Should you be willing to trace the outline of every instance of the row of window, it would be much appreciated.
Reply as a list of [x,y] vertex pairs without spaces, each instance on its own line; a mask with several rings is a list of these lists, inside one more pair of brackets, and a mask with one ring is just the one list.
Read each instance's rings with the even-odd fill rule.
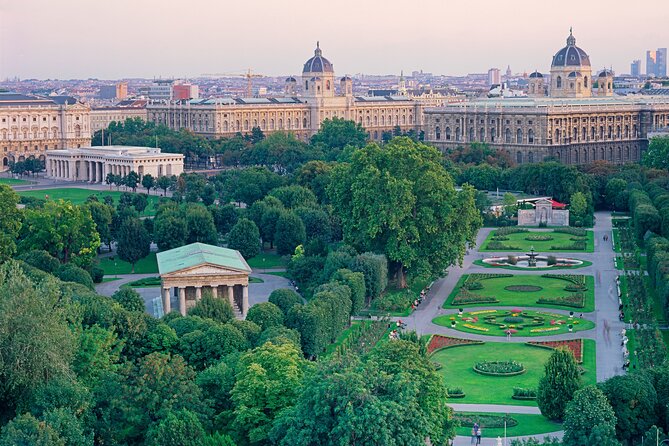
[[[615,149],[611,147],[607,149],[603,148],[581,149],[574,149],[573,151],[561,152],[556,152],[555,157],[566,163],[572,163],[576,164],[593,162],[599,160],[612,162],[635,161],[639,159],[639,151],[638,147],[634,147],[626,146],[625,148],[621,147]],[[517,158],[517,162],[522,162],[522,153],[518,151]]]
[[[579,131],[577,127],[573,127],[571,137],[573,142],[582,141],[593,141],[604,140],[638,138],[638,130],[636,125],[633,126],[631,134],[629,125],[625,125],[624,129],[619,126],[615,126],[615,133],[613,126],[608,126],[606,129],[604,126],[600,126],[598,132],[595,126],[590,127],[590,131],[585,127],[582,128],[580,134],[581,138],[579,140]],[[554,142],[558,143],[568,136],[567,132],[564,132],[560,129],[555,129],[554,134]]]
[[[8,118],[6,117],[2,117],[1,120],[2,123],[6,123]],[[17,121],[17,117],[12,117],[10,122],[16,123]],[[20,122],[27,122],[27,117],[22,117]],[[32,122],[37,122],[37,117],[32,116]],[[47,121],[47,117],[42,117],[42,122],[46,122]],[[56,116],[52,116],[52,121],[56,122]],[[79,117],[77,117],[78,121]]]
[[[505,132],[505,143],[512,143],[521,144],[525,143],[524,134],[522,129],[517,129],[515,135],[515,142],[512,136],[512,132],[508,127]],[[449,141],[453,140],[458,141],[462,141],[461,131],[460,127],[456,127],[454,136],[450,127],[446,127],[443,135],[445,140]],[[535,134],[533,128],[527,131],[527,139],[526,143],[531,144],[535,144]],[[467,142],[473,142],[477,141],[476,136],[475,129],[470,126],[468,134]],[[478,142],[486,142],[486,128],[480,128],[478,135]],[[490,142],[497,142],[497,133],[496,128],[491,128],[489,134]],[[435,140],[442,140],[442,135],[440,126],[435,127]]]

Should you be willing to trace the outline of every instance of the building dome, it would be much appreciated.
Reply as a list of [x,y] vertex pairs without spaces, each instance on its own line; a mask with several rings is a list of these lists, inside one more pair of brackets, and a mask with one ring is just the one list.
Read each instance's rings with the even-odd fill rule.
[[542,78],[544,77],[543,74],[537,71],[535,71],[529,75],[529,78]]
[[313,73],[315,72],[332,73],[334,72],[332,63],[328,60],[322,56],[322,52],[319,46],[319,42],[317,42],[317,47],[314,52],[314,56],[311,58],[304,64],[303,73]]
[[341,78],[340,81],[349,81],[352,79],[348,76],[345,76]]
[[582,77],[582,74],[578,72],[572,72],[567,76],[570,78]]
[[611,70],[605,69],[599,73],[598,77],[602,78],[611,76],[612,78],[614,75],[614,74]]
[[287,78],[285,82],[287,83],[291,82],[289,83],[297,83],[297,80],[293,77],[291,76]]
[[585,51],[575,45],[576,40],[570,30],[570,34],[567,40],[567,46],[566,46],[558,51],[553,58],[552,67],[577,67],[584,66],[591,67],[589,57]]

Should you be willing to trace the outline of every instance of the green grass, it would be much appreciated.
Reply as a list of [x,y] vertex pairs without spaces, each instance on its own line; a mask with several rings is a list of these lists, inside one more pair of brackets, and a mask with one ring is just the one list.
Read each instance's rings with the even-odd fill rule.
[[0,184],[11,185],[15,185],[30,184],[31,182],[26,180],[10,178],[0,178]]
[[119,279],[115,277],[104,277],[102,281],[102,283],[111,282]]
[[[480,252],[528,252],[532,246],[536,251],[543,253],[570,252],[594,252],[594,235],[592,231],[587,231],[586,250],[551,250],[551,246],[564,246],[573,244],[575,242],[569,239],[575,236],[569,234],[541,231],[533,231],[510,234],[506,236],[509,239],[501,242],[505,245],[515,247],[519,249],[488,250],[487,246],[496,232],[492,230],[479,249]],[[536,234],[543,235],[549,235],[554,238],[549,241],[531,241],[525,240],[525,237]]]
[[614,260],[614,264],[616,269],[621,271],[624,270],[624,262],[623,257],[619,256],[616,256]]
[[[130,263],[121,260],[116,257],[112,258],[113,257],[105,257],[100,259],[100,267],[103,269],[106,276],[125,274],[131,274],[131,267]],[[155,252],[151,252],[148,256],[138,261],[135,266],[134,274],[158,274],[158,269]]]
[[[553,308],[581,312],[589,312],[594,311],[594,278],[586,275],[586,284],[588,289],[585,293],[585,308],[572,308],[564,306],[544,304],[538,304],[537,300],[542,297],[557,297],[566,295],[570,292],[564,290],[565,286],[571,282],[565,280],[542,277],[538,275],[514,275],[509,277],[481,280],[484,289],[474,291],[474,293],[483,296],[492,296],[498,299],[499,303],[474,303],[466,305],[451,305],[460,288],[469,275],[463,275],[458,282],[444,304],[444,308],[449,308],[479,306],[504,306]],[[534,285],[542,287],[542,291],[530,292],[516,292],[503,289],[512,285]]]
[[[531,318],[535,316],[540,316],[545,318],[545,323],[540,326],[526,327],[522,329],[518,329],[516,324],[506,324],[507,325],[516,325],[517,334],[512,336],[522,337],[550,336],[569,333],[568,325],[573,325],[573,332],[583,331],[592,329],[595,325],[593,322],[575,317],[571,319],[564,315],[554,314],[546,312],[527,311],[523,312],[528,315],[528,321],[531,322]],[[485,322],[484,317],[493,315],[495,313],[482,313],[477,315],[473,315],[465,312],[461,318],[456,315],[444,315],[436,317],[432,322],[438,325],[447,327],[451,327],[452,320],[456,321],[455,330],[470,333],[489,336],[506,336],[506,332],[510,327],[501,328],[498,326],[489,324]],[[558,330],[545,332],[532,332],[533,329],[549,328],[554,327],[560,328]],[[551,320],[564,321],[564,324],[551,326]],[[478,330],[463,326],[467,324],[483,329],[487,329],[487,331]],[[478,322],[468,321],[462,319],[474,317],[479,317]],[[503,317],[498,317],[497,322],[505,324]],[[497,310],[498,314],[508,313],[505,310]]]
[[287,256],[280,256],[274,252],[270,251],[267,251],[247,260],[247,262],[251,268],[257,269],[280,268],[285,268],[287,265],[289,260]]
[[661,298],[652,284],[651,280],[649,276],[643,276],[645,287],[652,300],[652,310],[655,320],[659,322],[657,323],[664,324],[665,320],[664,314],[662,309],[663,307]]
[[[122,192],[118,191],[105,191],[77,188],[55,188],[50,189],[23,191],[16,192],[21,196],[43,199],[47,196],[52,200],[56,200],[61,199],[72,202],[74,204],[83,204],[89,196],[96,195],[101,202],[105,196],[110,196],[114,199],[114,203],[118,204]],[[142,212],[141,216],[151,216],[155,215],[156,207],[159,201],[160,197],[156,195],[148,195],[148,207]]]
[[630,371],[634,371],[638,370],[638,362],[637,357],[634,353],[637,347],[636,334],[635,330],[631,329],[626,330],[626,335],[628,338],[627,348],[630,354],[629,355],[630,366],[628,370]]
[[249,277],[249,283],[264,283],[264,280],[258,277]]
[[[524,414],[510,414],[511,418],[515,419],[518,423],[516,426],[507,428],[506,434],[509,437],[535,435],[545,434],[555,432],[562,430],[562,425],[558,423],[549,420],[542,415]],[[488,428],[484,425],[481,427],[482,437],[487,438],[491,438],[504,437],[504,428]],[[471,437],[471,428],[465,427],[456,428],[457,435]],[[503,416],[506,414],[498,413],[491,413],[479,413],[482,414]],[[471,414],[466,412],[460,412],[462,413]]]
[[612,235],[614,243],[614,252],[618,253],[622,253],[622,248],[620,240],[620,230],[617,228],[613,228],[612,231]]
[[[551,350],[518,343],[496,342],[487,342],[483,344],[460,346],[437,351],[431,356],[431,360],[442,365],[438,372],[443,378],[448,387],[461,387],[467,396],[460,399],[452,399],[448,402],[468,404],[494,404],[536,406],[536,401],[518,400],[512,399],[513,387],[532,388],[536,387],[544,372],[544,365],[551,354]],[[509,360],[514,360],[523,364],[527,371],[521,375],[506,377],[483,376],[472,371],[474,364],[482,360],[494,361]],[[584,362],[583,366],[587,372],[582,376],[584,385],[595,384],[596,380],[595,353],[595,343],[591,340],[585,340]]]
[[159,276],[154,276],[156,277],[151,277],[139,279],[128,283],[128,286],[135,288],[144,288],[161,287],[161,281]]
[[342,331],[337,338],[334,343],[327,345],[325,352],[322,356],[322,359],[332,354],[354,331],[355,327],[362,324],[366,325],[370,325],[372,323],[369,321],[352,321],[351,326]]
[[[579,265],[560,267],[537,267],[529,269],[535,271],[556,271],[568,269],[575,269],[592,266],[592,262],[586,261],[582,261],[583,263]],[[479,259],[474,261],[474,265],[475,265],[487,268],[494,268],[511,270],[528,271],[528,268],[517,267],[513,265],[497,266],[486,263]]]
[[271,271],[273,272],[265,272],[262,274],[272,275],[281,277],[285,278],[290,279],[290,278],[289,274],[285,271],[281,271],[277,272]]

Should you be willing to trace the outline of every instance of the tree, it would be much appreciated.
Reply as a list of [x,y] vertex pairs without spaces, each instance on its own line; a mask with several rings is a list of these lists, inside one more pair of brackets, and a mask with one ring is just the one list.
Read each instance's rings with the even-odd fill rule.
[[292,343],[275,344],[268,342],[245,354],[241,357],[237,366],[236,381],[231,393],[233,404],[233,425],[238,436],[244,444],[269,444],[268,435],[275,418],[284,410],[293,404],[299,392],[306,365],[298,349]]
[[56,201],[47,201],[43,208],[31,209],[26,211],[19,244],[22,250],[41,249],[45,250],[65,264],[74,259],[81,265],[89,264],[95,256],[100,244],[100,239],[89,209],[85,206],[78,206],[62,200]]
[[360,272],[353,272],[348,269],[340,269],[332,275],[332,280],[347,286],[351,292],[351,304],[352,304],[350,312],[353,315],[358,314],[359,311],[363,309],[365,302],[365,294],[366,292],[364,275]]
[[296,247],[304,243],[306,239],[306,232],[303,221],[293,212],[286,212],[280,216],[276,224],[276,232],[274,238],[276,244],[277,254],[281,255],[285,255],[294,253]]
[[362,148],[367,142],[368,136],[366,131],[361,124],[353,121],[335,117],[331,119],[326,119],[322,122],[319,131],[310,139],[313,146],[321,146],[326,154],[326,160],[334,161],[346,146],[351,146],[357,148]]
[[77,349],[73,360],[72,367],[77,376],[83,384],[91,387],[97,384],[99,380],[109,372],[115,371],[120,358],[123,343],[118,338],[114,331],[96,325],[83,329],[79,336],[79,345]]
[[571,351],[564,349],[556,349],[551,355],[545,365],[545,371],[544,376],[540,379],[537,392],[537,404],[543,415],[552,420],[560,420],[564,419],[566,406],[580,386],[580,377],[577,364]]
[[218,235],[212,215],[206,207],[200,204],[187,204],[183,211],[184,212],[188,230],[187,243],[192,243],[199,242],[213,245],[217,245],[218,241]]
[[302,298],[292,289],[284,288],[273,290],[270,295],[268,301],[276,305],[282,312],[285,317],[288,313],[292,307],[303,302]]
[[600,384],[600,388],[611,404],[616,420],[616,430],[617,438],[628,443],[644,434],[656,421],[657,392],[646,375],[639,374],[615,376]]
[[[587,216],[588,210],[588,202],[586,196],[581,192],[577,192],[572,195],[570,201],[570,216],[575,222],[579,222],[583,225],[584,220]],[[575,225],[580,226],[579,223]]]
[[248,259],[254,257],[260,253],[260,236],[258,228],[252,221],[242,217],[233,227],[230,232],[228,239],[228,247],[239,251],[245,259]]
[[483,222],[475,206],[475,191],[466,185],[460,192],[456,192],[452,180],[441,164],[442,156],[435,148],[413,141],[405,136],[394,139],[382,148],[375,144],[371,144],[355,153],[350,164],[341,164],[334,169],[328,191],[335,211],[341,219],[345,240],[363,251],[369,250],[384,252],[393,263],[398,285],[402,288],[406,288],[406,273],[440,275],[448,266],[462,261],[467,244],[474,244],[476,233]]
[[642,159],[642,164],[648,167],[652,168],[665,170],[669,169],[669,137],[665,136],[655,137],[651,138],[648,148],[643,154]]
[[276,305],[270,302],[263,302],[254,305],[249,309],[246,320],[248,320],[255,323],[263,330],[273,327],[278,327],[283,325],[284,315],[280,308]]
[[146,194],[138,193],[140,194],[134,194],[132,198],[132,204],[139,214],[140,214],[147,208],[148,204],[148,199]]
[[156,186],[156,181],[154,177],[150,174],[145,174],[142,179],[142,186],[147,189],[147,194],[150,194],[151,189],[155,188]]
[[0,437],[0,446],[13,446],[22,445],[29,446],[66,446],[65,442],[52,427],[40,421],[30,414],[23,414],[10,421],[2,430]]
[[286,208],[291,209],[302,206],[307,207],[316,206],[317,201],[316,197],[312,191],[306,187],[295,185],[290,186],[285,186],[276,188],[270,191],[269,195],[275,197],[281,201],[281,202]]
[[233,309],[227,299],[221,298],[215,298],[209,293],[202,293],[204,294],[194,307],[190,308],[188,312],[188,316],[197,316],[210,319],[222,323],[227,323],[235,318]]
[[64,282],[72,282],[81,284],[85,286],[90,290],[94,290],[94,283],[89,272],[71,263],[67,264],[61,265],[54,275]]
[[79,418],[72,413],[61,408],[52,409],[43,414],[42,418],[45,424],[55,431],[63,441],[65,446],[93,446],[93,434],[88,428],[84,433],[84,421]]
[[38,288],[26,276],[16,262],[7,262],[0,269],[0,398],[3,402],[0,415],[7,416],[21,400],[50,379],[71,375],[70,364],[75,350],[75,338],[68,322],[68,299],[61,292],[54,280],[44,280]]
[[206,435],[201,422],[195,414],[188,410],[183,409],[175,412],[170,411],[158,422],[151,427],[147,433],[147,440],[144,445],[151,446],[177,445],[188,446],[202,446]]
[[61,264],[57,259],[44,250],[33,250],[22,254],[17,258],[36,268],[49,273],[54,273],[60,268]]
[[114,212],[114,208],[107,204],[96,201],[89,201],[86,205],[95,224],[95,227],[99,235],[100,241],[108,246],[111,252],[112,233],[111,232],[112,219]]
[[0,263],[12,257],[16,250],[16,242],[21,226],[20,211],[16,208],[19,201],[18,195],[7,185],[0,185]]
[[237,221],[239,219],[237,209],[233,204],[227,204],[221,207],[213,205],[209,208],[212,214],[217,231],[223,235],[228,233]]
[[185,245],[188,234],[188,228],[186,219],[181,214],[178,210],[170,210],[160,213],[155,217],[154,232],[154,239],[160,249],[165,250],[171,249]]
[[145,302],[137,291],[128,286],[122,286],[119,290],[114,293],[111,297],[116,301],[123,307],[129,311],[135,311],[144,312],[146,311]]
[[166,194],[168,189],[172,187],[176,182],[176,178],[173,176],[165,176],[165,175],[159,177],[156,182],[156,187],[163,190],[164,194],[165,196]]
[[139,260],[149,255],[150,251],[150,238],[146,229],[140,220],[136,218],[131,218],[125,220],[122,224],[117,239],[117,253],[119,258],[132,264],[131,273],[134,273],[135,264]]
[[124,177],[123,181],[123,185],[124,185],[129,188],[134,192],[135,192],[137,187],[139,183],[139,176],[135,171],[131,171]]
[[594,386],[588,386],[574,393],[573,399],[567,404],[565,412],[563,445],[568,446],[582,446],[589,445],[616,446],[620,445],[615,436],[615,428],[616,420],[614,412],[602,391]]
[[606,183],[605,190],[606,203],[612,210],[625,211],[628,209],[628,200],[627,181],[621,178],[613,178]]

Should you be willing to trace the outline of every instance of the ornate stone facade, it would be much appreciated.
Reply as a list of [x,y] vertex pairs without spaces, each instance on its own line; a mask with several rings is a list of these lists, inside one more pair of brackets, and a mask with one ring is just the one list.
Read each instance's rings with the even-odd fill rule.
[[559,209],[554,209],[551,201],[543,199],[535,202],[534,204],[535,208],[528,210],[518,209],[518,226],[538,226],[542,225],[549,226],[569,226],[569,210]]
[[[209,138],[230,137],[239,132],[248,134],[253,127],[259,127],[263,132],[288,131],[304,141],[318,131],[323,120],[337,117],[358,122],[369,132],[370,139],[380,140],[383,132],[392,131],[397,125],[404,131],[421,131],[423,102],[407,96],[353,96],[351,79],[345,76],[339,80],[339,90],[337,94],[333,65],[323,55],[318,44],[314,56],[305,63],[300,83],[293,77],[286,78],[285,97],[267,98],[234,98],[198,99],[187,101],[164,101],[150,103],[147,107],[148,119],[176,130],[184,128]],[[438,98],[429,97],[430,103],[438,103]]]
[[59,149],[83,147],[91,145],[90,117],[90,108],[70,97],[59,96],[55,97],[37,97],[8,92],[0,92],[0,171],[7,170],[10,164],[30,158],[45,160],[47,151]]
[[180,175],[183,171],[183,164],[184,154],[162,153],[160,148],[121,146],[97,146],[75,149],[53,150],[46,153],[46,177],[69,181],[87,181],[91,183],[104,183],[108,173],[124,176],[133,171],[137,173],[141,179],[144,175],[149,174],[156,178],[166,175]]
[[540,162],[550,158],[569,164],[585,164],[601,160],[617,164],[639,161],[648,144],[648,133],[667,128],[669,124],[669,96],[613,96],[613,72],[604,69],[597,77],[596,96],[592,96],[592,82],[589,56],[575,45],[575,40],[570,33],[566,47],[557,52],[553,59],[550,82],[539,72],[530,74],[528,98],[481,99],[424,110],[424,123],[425,139],[443,150],[475,142],[485,143],[494,148],[506,151],[516,163]]

